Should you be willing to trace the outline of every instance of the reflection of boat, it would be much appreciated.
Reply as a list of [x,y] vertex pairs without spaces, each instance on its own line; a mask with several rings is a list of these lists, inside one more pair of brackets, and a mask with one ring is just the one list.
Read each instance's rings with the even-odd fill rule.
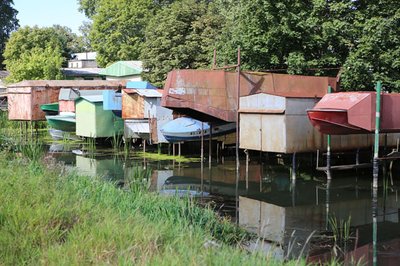
[[[167,123],[162,127],[161,131],[164,136],[169,142],[186,141],[193,141],[200,140],[203,131],[204,138],[208,138],[210,133],[210,125],[207,123],[203,123],[200,121],[187,117],[181,117],[171,121]],[[227,134],[235,131],[236,127],[236,123],[224,123],[226,124],[212,125],[212,136],[218,136]]]
[[46,119],[51,128],[52,128],[66,132],[75,132],[76,127],[76,123],[75,114],[71,113],[69,114],[62,114],[58,115],[46,116]]
[[40,108],[46,115],[57,115],[59,110],[59,104],[57,101],[56,103],[52,103],[46,104],[41,105]]
[[[316,105],[313,109],[307,111],[311,123],[322,133],[335,135],[365,133],[372,133],[375,129],[375,110],[376,92],[343,92],[339,93],[326,94]],[[400,119],[397,119],[396,114],[400,113],[400,94],[390,94],[386,93],[382,94],[381,113],[381,119],[380,132],[386,133],[400,132]]]

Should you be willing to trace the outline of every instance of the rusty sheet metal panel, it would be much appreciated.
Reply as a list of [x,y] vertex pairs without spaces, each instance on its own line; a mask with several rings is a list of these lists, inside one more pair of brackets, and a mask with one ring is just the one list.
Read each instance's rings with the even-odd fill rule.
[[32,112],[31,119],[29,120],[36,121],[45,120],[45,113],[39,107],[43,104],[57,102],[60,89],[58,88],[37,87],[32,89]]
[[240,148],[244,149],[257,150],[261,150],[262,144],[262,119],[261,115],[257,114],[240,114]]
[[[59,92],[61,88],[72,87],[82,90],[91,90],[120,89],[125,87],[126,81],[112,81],[92,80],[88,81],[80,80],[34,80],[30,81],[24,81],[9,85],[8,88],[9,94],[12,99],[9,105],[9,120],[17,120],[32,121],[45,120],[45,116],[44,112],[40,110],[40,105],[59,101],[58,100]],[[27,95],[29,93],[29,97],[23,95]]]
[[31,97],[31,90],[30,86],[25,88],[21,88],[18,90],[14,88],[8,88],[8,120],[20,120],[27,121],[31,120],[31,114],[32,110],[31,105],[32,104]]
[[286,108],[286,98],[284,97],[267,94],[261,93],[259,94],[245,96],[240,98],[240,108],[239,112],[242,113],[281,113],[285,112]]
[[287,132],[285,132],[285,116],[281,114],[250,114],[242,113],[240,116],[240,148],[263,151],[285,153],[286,149],[286,136]]
[[60,100],[59,103],[59,112],[71,112],[75,113],[75,100]]
[[[225,72],[216,70],[176,70],[169,73],[165,84],[163,97],[161,105],[165,107],[175,109],[182,113],[186,112],[183,110],[194,110],[201,113],[206,117],[210,119],[213,117],[226,121],[234,121],[236,106],[233,107],[227,103],[231,97],[227,93]],[[202,116],[199,120],[204,120]]]
[[[237,102],[237,73],[233,72],[226,72],[222,70],[174,70],[168,74],[167,80],[164,87],[164,93],[162,102],[162,106],[176,110],[200,120],[205,121],[210,121],[214,118],[230,122],[235,122],[236,118]],[[325,77],[315,77],[291,75],[268,73],[241,72],[240,83],[240,95],[243,96],[259,93],[269,93],[277,96],[309,98],[321,97],[325,94],[329,85],[336,89],[336,79]]]

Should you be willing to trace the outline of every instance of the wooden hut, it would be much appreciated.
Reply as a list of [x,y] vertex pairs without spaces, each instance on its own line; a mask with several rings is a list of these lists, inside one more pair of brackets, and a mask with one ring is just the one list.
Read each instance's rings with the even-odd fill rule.
[[123,122],[121,118],[117,116],[110,110],[103,110],[103,95],[93,95],[91,96],[81,96],[76,102],[75,109],[76,107],[76,135],[86,137],[97,138],[101,138],[112,137],[117,135],[121,135],[123,131]]
[[152,140],[153,142],[158,143],[167,142],[160,131],[161,127],[167,122],[173,119],[171,110],[161,107],[160,105],[162,94],[153,86],[147,82],[127,82],[127,89],[123,89],[122,96],[122,117],[124,120],[124,136],[127,138],[131,138],[135,139],[139,138]]
[[115,81],[93,80],[32,80],[28,81],[24,81],[7,86],[9,118],[10,120],[31,121],[36,121],[45,120],[45,113],[40,108],[41,105],[56,102],[58,101],[59,93],[61,88],[72,87],[81,90],[102,90],[106,89],[117,90],[125,87],[126,81]]

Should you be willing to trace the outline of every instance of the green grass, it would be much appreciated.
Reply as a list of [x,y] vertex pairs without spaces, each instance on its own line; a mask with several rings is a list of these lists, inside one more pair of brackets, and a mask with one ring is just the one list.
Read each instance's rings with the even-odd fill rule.
[[[0,156],[0,216],[0,265],[40,264],[59,265],[111,264],[134,265],[265,265],[274,262],[259,254],[249,254],[236,246],[240,241],[248,237],[246,233],[228,221],[219,219],[211,210],[198,207],[189,199],[168,198],[140,189],[133,190],[116,188],[113,184],[97,179],[79,176],[73,173],[67,173],[56,167],[48,167],[38,163],[34,165],[25,158],[2,152]],[[206,248],[203,244],[210,240],[220,243],[218,247]],[[146,175],[138,173],[135,178],[142,178]]]

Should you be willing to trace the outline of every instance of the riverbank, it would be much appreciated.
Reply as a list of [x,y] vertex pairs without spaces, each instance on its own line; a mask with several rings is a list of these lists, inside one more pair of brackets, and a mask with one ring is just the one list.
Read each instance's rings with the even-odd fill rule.
[[140,174],[136,182],[131,182],[129,187],[118,188],[111,183],[66,172],[63,168],[48,161],[43,163],[27,159],[24,155],[1,152],[0,157],[0,244],[0,261],[6,265],[25,264],[104,264],[203,265],[235,265],[280,264],[260,254],[246,252],[238,246],[247,237],[245,233],[228,221],[219,219],[213,211],[196,206],[191,200],[165,197],[140,189]]

